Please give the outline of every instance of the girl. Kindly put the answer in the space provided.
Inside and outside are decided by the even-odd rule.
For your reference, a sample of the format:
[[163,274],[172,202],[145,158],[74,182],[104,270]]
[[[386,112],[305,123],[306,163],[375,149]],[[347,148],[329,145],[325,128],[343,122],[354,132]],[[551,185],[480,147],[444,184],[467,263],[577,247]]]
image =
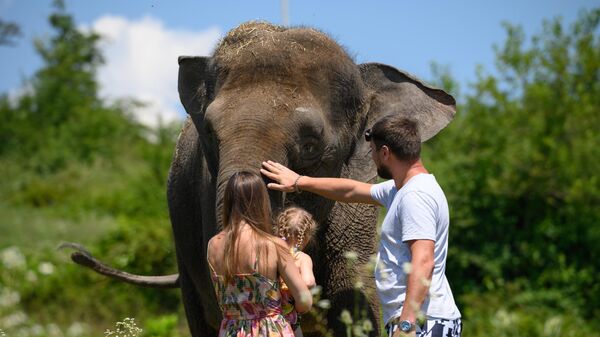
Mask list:
[[208,242],[207,257],[217,298],[222,311],[223,317],[218,337],[277,336],[294,337],[292,328],[282,315],[280,284],[279,277],[283,279],[296,300],[295,309],[299,312],[309,311],[312,305],[312,297],[295,264],[294,259],[286,247],[285,241],[271,234],[272,223],[269,198],[262,178],[251,172],[237,172],[228,180],[223,199],[223,229]]
[[[302,278],[307,287],[311,288],[315,286],[315,280],[312,268],[313,266],[311,257],[302,251],[311,240],[316,229],[316,224],[310,213],[299,207],[289,207],[280,213],[277,220],[277,235],[285,240],[299,270]],[[303,337],[298,318],[298,314],[294,307],[295,299],[284,282],[282,286],[283,304],[283,310],[286,318],[292,326],[296,337]]]

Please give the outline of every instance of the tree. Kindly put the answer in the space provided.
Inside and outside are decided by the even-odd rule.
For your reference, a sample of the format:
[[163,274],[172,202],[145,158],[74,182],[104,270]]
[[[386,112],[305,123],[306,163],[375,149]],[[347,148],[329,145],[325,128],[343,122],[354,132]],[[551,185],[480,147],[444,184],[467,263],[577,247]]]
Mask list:
[[[6,124],[0,130],[0,154],[6,153],[19,154],[29,159],[29,165],[41,172],[53,172],[61,168],[70,160],[91,161],[99,156],[110,158],[119,147],[130,138],[139,137],[144,129],[128,115],[124,106],[108,105],[99,98],[96,77],[97,68],[104,62],[97,45],[101,36],[93,32],[83,32],[77,29],[73,19],[66,11],[62,1],[55,1],[55,11],[49,18],[50,24],[56,33],[49,40],[35,39],[35,48],[45,64],[25,86],[16,103],[11,103],[7,97],[0,98],[0,113]],[[116,138],[122,141],[120,146]]]
[[496,50],[498,76],[486,75],[480,70],[472,94],[466,95],[455,122],[428,145],[431,165],[448,193],[452,216],[452,244],[448,268],[449,277],[459,293],[499,289],[509,283],[521,289],[537,291],[536,300],[565,310],[580,309],[589,317],[600,314],[598,308],[590,309],[585,303],[600,303],[600,284],[596,281],[600,268],[600,229],[597,223],[600,216],[600,63],[599,9],[582,13],[571,29],[565,29],[559,19],[545,22],[541,33],[527,42],[522,28],[505,24],[508,37],[504,45]]
[[16,43],[10,39],[21,36],[21,31],[19,25],[13,22],[7,22],[1,19],[0,20],[0,45],[13,45]]

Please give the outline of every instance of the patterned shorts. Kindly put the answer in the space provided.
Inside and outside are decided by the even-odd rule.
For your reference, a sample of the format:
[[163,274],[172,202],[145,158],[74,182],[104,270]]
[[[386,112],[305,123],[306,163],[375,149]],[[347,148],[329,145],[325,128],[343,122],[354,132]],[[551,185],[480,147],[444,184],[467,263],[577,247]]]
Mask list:
[[[461,337],[462,329],[462,322],[460,318],[455,320],[439,319],[432,319],[428,320],[421,326],[417,325],[416,330],[416,337]],[[391,337],[396,330],[399,330],[399,322],[394,321],[387,324],[386,329],[389,337]]]

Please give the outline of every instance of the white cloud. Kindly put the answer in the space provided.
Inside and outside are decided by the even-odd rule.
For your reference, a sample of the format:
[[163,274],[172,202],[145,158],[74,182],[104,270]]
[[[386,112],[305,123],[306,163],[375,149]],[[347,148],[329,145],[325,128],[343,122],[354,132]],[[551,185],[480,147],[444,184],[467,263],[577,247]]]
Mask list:
[[101,85],[101,96],[111,99],[130,97],[143,101],[148,105],[134,112],[138,120],[147,125],[154,126],[161,120],[165,122],[183,118],[182,109],[177,90],[178,56],[185,55],[209,55],[222,34],[219,28],[214,27],[201,31],[193,31],[170,29],[159,20],[149,16],[132,21],[120,16],[105,15],[97,19],[92,25],[92,29],[104,37],[100,45],[103,51],[106,63],[99,70],[98,78]]

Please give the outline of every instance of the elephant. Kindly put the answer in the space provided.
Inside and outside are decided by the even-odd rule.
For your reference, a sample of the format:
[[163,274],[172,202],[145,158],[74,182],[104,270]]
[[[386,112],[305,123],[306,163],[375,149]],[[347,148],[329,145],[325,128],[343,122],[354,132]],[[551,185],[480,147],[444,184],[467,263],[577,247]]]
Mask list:
[[[217,335],[221,315],[212,285],[206,257],[207,241],[221,229],[222,194],[228,178],[237,171],[248,170],[258,173],[263,161],[272,160],[284,164],[300,174],[321,177],[343,177],[375,184],[377,174],[364,133],[378,118],[388,114],[399,114],[417,121],[423,142],[447,126],[456,113],[456,103],[451,95],[391,66],[378,63],[357,64],[337,42],[318,30],[307,27],[288,28],[264,22],[251,21],[240,25],[227,33],[209,57],[180,57],[178,88],[181,101],[188,115],[177,141],[168,179],[167,196],[179,274],[155,277],[131,275],[105,266],[81,249],[71,256],[74,260],[107,275],[140,285],[160,287],[180,287],[191,335],[195,337]],[[335,336],[345,334],[345,328],[338,318],[342,309],[362,305],[373,324],[372,336],[379,336],[379,304],[374,291],[374,276],[362,268],[377,251],[377,208],[371,205],[338,203],[310,193],[287,193],[268,191],[274,214],[288,205],[298,205],[311,213],[319,225],[314,242],[306,251],[313,258],[315,279],[332,305],[327,314],[327,321]],[[348,264],[345,255],[349,250],[357,253],[356,263]],[[308,322],[302,325],[306,335],[318,335]],[[363,283],[356,296],[355,285],[357,278]]]

